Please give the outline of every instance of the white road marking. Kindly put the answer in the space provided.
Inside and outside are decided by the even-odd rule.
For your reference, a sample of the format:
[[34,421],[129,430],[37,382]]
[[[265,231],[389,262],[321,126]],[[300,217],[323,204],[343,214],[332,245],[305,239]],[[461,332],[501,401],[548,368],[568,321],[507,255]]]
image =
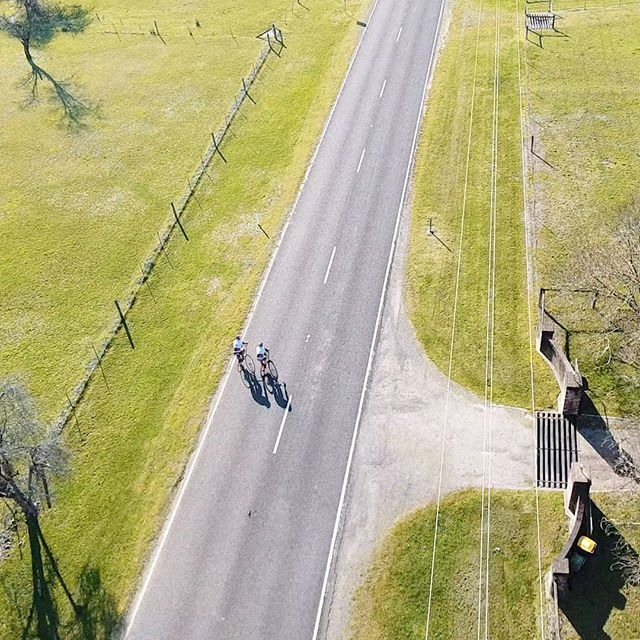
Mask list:
[[305,344],[308,343],[308,342],[310,338],[310,334],[307,334],[305,342]]
[[[141,588],[136,597],[130,613],[127,617],[128,623],[123,640],[127,640],[151,580],[152,576],[169,534],[172,524],[179,509],[190,479],[199,457],[212,424],[214,417],[235,364],[235,357],[230,357],[226,375],[219,389],[205,426],[201,433],[197,447],[187,466],[185,476],[168,518],[163,529]],[[243,333],[247,332],[278,253],[295,212],[302,193],[314,164],[320,148],[333,117],[338,103],[342,95],[356,58],[366,35],[366,29],[355,49],[335,100],[333,104],[300,186],[290,214],[283,228],[277,245],[265,272],[251,309],[247,317]],[[379,1],[376,0],[369,15],[369,22],[373,16]]]
[[284,428],[287,416],[288,415],[291,403],[292,393],[288,399],[287,405],[285,411],[280,427],[276,442],[273,449],[272,454],[276,455],[281,438]]
[[396,41],[397,42],[398,42],[400,38],[402,31],[403,27],[401,25],[397,34]]
[[336,246],[334,246],[327,268],[325,275],[323,284],[327,283],[328,278],[336,252]]
[[363,160],[366,151],[366,147],[364,147],[361,154],[356,173],[359,174]]
[[383,82],[379,95],[379,99],[380,97],[381,99],[384,93],[387,81],[386,78]]
[[441,0],[437,23],[421,100],[421,106],[415,127],[412,145],[397,213],[395,227],[391,245],[371,344],[369,357],[364,379],[353,433],[342,485],[323,581],[312,638],[312,640],[317,640],[333,557],[335,552],[336,542],[342,514],[357,438],[363,410],[367,387],[375,353],[375,348],[382,316],[388,282],[396,245],[404,202],[414,160],[426,96],[433,69],[433,61],[439,33],[445,2]]

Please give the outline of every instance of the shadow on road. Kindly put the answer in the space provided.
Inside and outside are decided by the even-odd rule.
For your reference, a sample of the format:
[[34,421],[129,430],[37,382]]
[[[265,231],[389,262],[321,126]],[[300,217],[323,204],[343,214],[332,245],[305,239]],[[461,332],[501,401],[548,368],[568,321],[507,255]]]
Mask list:
[[[277,369],[272,361],[270,368],[263,377],[259,377],[256,373],[245,368],[241,369],[240,373],[244,385],[250,390],[253,400],[258,404],[268,409],[272,406],[268,395],[272,395],[275,402],[280,408],[286,409],[289,403],[289,395],[286,382],[280,381]],[[291,405],[288,410],[291,411]]]
[[271,404],[267,392],[266,386],[259,381],[255,374],[256,373],[245,372],[245,378],[248,382],[253,400],[258,404],[266,408],[270,408]]
[[[287,389],[286,382],[281,382],[277,379],[273,379],[271,382],[271,387],[274,400],[279,407],[286,409],[289,401],[289,395]],[[289,407],[289,411],[291,411],[291,407]]]

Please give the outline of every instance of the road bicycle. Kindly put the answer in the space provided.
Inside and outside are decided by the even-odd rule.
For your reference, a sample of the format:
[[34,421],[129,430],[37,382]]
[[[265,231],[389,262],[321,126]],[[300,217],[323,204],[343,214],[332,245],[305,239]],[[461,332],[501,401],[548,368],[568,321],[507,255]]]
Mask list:
[[271,359],[269,354],[267,351],[267,357],[260,361],[260,368],[261,378],[265,379],[267,372],[272,380],[277,380],[278,376],[277,368]]
[[247,373],[253,375],[255,372],[255,365],[253,360],[251,356],[244,350],[236,354],[238,371],[242,374],[246,374]]

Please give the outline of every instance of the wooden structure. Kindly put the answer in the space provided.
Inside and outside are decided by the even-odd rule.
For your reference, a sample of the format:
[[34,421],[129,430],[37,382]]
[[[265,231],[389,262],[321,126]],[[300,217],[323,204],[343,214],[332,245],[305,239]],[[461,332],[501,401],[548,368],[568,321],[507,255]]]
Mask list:
[[588,472],[582,464],[574,463],[571,467],[569,482],[564,495],[565,512],[570,519],[570,531],[569,536],[563,548],[553,561],[546,578],[547,595],[553,599],[557,595],[559,602],[567,597],[570,586],[570,578],[575,569],[576,563],[572,561],[572,556],[578,552],[577,542],[582,535],[591,536],[593,533],[593,524],[591,516],[591,503],[590,496],[591,480]]

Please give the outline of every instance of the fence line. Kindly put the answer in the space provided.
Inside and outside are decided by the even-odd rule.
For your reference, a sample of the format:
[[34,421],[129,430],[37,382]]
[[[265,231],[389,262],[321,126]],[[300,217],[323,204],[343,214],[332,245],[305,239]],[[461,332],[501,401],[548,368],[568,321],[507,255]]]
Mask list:
[[[141,265],[141,275],[134,280],[133,287],[124,301],[116,304],[118,316],[107,336],[98,348],[92,347],[94,355],[85,369],[85,374],[67,397],[68,401],[54,423],[54,428],[60,433],[68,423],[97,369],[102,369],[102,362],[121,328],[126,327],[126,317],[133,306],[142,287],[148,279],[160,255],[165,252],[165,247],[177,227],[182,228],[181,219],[216,152],[226,162],[220,150],[220,146],[226,137],[242,105],[246,99],[252,100],[249,91],[270,54],[278,55],[285,46],[282,31],[274,25],[258,37],[266,36],[267,41],[247,77],[242,79],[242,86],[225,117],[224,122],[216,132],[211,134],[211,140],[202,159],[193,174],[187,181],[187,189],[177,203],[170,203],[173,213],[163,232],[158,234],[158,242]],[[132,349],[134,342],[130,339]]]

